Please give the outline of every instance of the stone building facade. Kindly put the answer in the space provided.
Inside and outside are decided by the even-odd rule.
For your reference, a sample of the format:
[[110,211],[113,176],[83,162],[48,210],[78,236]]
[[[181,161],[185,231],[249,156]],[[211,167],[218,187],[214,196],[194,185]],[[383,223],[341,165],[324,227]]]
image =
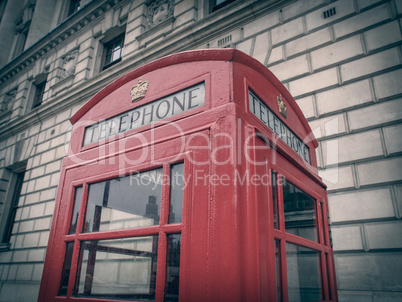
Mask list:
[[333,245],[335,252],[337,280],[340,301],[402,301],[402,105],[401,32],[402,0],[396,0],[97,0],[1,0],[0,5],[0,230],[0,301],[36,301],[38,294],[52,218],[62,159],[66,154],[71,128],[70,117],[98,91],[125,73],[163,56],[185,50],[232,47],[252,56],[266,66],[282,81],[299,104],[320,144],[317,150],[320,174],[328,186]]

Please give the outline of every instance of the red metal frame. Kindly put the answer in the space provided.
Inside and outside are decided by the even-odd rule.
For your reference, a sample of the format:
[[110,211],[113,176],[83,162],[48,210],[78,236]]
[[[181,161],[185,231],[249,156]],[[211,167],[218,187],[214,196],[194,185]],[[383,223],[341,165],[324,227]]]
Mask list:
[[[163,301],[166,273],[167,234],[181,233],[179,301],[276,301],[276,276],[275,239],[280,241],[282,300],[287,301],[286,241],[319,251],[322,289],[325,301],[337,301],[333,253],[330,245],[327,214],[328,208],[325,186],[318,175],[315,154],[317,143],[297,104],[281,83],[259,62],[240,52],[232,49],[183,52],[148,64],[123,76],[103,89],[84,105],[71,119],[74,125],[68,155],[63,161],[60,181],[40,292],[39,301],[104,301],[100,299],[73,297],[73,288],[79,263],[79,243],[83,241],[150,235],[159,235],[155,301]],[[184,161],[184,176],[188,181],[183,194],[182,223],[168,225],[169,197],[169,184],[164,184],[162,189],[160,225],[134,229],[89,233],[81,233],[87,201],[88,184],[128,174],[133,171],[143,171],[162,166],[165,177],[170,175],[170,164]],[[200,82],[205,82],[205,104],[201,107],[131,131],[83,147],[85,127],[170,95]],[[243,180],[243,176],[271,175],[273,170],[309,195],[315,198],[318,240],[314,242],[285,232],[285,227],[282,189],[278,186],[279,229],[273,228],[272,191],[266,186]],[[272,112],[310,148],[310,165],[304,160],[249,110],[248,93],[250,88]],[[57,296],[64,260],[66,242],[75,242],[66,298]],[[74,196],[74,188],[83,185],[83,190],[76,233],[69,235]],[[144,99],[134,103],[130,100],[130,88],[137,84],[139,76],[150,83]],[[280,94],[288,107],[287,120],[280,113],[276,100]],[[265,141],[256,136],[265,136]]]

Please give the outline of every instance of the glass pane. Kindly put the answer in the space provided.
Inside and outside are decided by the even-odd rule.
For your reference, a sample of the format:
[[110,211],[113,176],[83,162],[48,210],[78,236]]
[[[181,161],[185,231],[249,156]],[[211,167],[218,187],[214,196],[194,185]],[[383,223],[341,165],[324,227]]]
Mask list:
[[[4,216],[2,217],[6,222],[3,232],[2,243],[10,243],[11,235],[13,231],[16,214],[18,209],[18,205],[22,188],[24,177],[26,171],[14,174],[12,174],[12,178],[16,177],[14,186],[9,188],[12,197],[8,214],[3,212],[2,214]],[[2,208],[3,211],[5,210]]]
[[158,236],[141,237],[93,241],[86,241],[82,242],[78,276],[74,292],[76,296],[82,296],[98,298],[121,299],[134,299],[137,301],[147,301],[155,299],[155,291],[157,264]]
[[170,206],[169,223],[178,223],[182,222],[182,212],[183,190],[184,176],[183,171],[184,167],[184,163],[179,163],[181,164],[172,165],[171,170],[171,181],[170,202]]
[[317,226],[316,222],[315,199],[308,195],[298,188],[284,179],[283,184],[283,191],[285,222],[285,228],[286,232],[314,241],[317,241]]
[[215,0],[215,5],[219,5],[225,2],[230,2],[227,0]]
[[329,265],[329,261],[328,257],[329,257],[327,253],[325,253],[325,261],[327,272],[327,278],[328,290],[329,300],[332,300],[332,293],[331,289],[330,274]]
[[110,62],[111,64],[111,54],[106,54],[105,61],[105,65],[109,64]]
[[112,53],[117,52],[120,50],[120,44],[115,43],[117,44],[113,45],[112,52]]
[[323,238],[324,241],[323,244],[326,245],[326,237],[327,227],[325,223],[325,215],[324,217],[325,213],[324,208],[322,203],[320,201],[319,206],[321,212],[322,222]]
[[45,89],[46,81],[41,83],[36,86],[36,90],[34,99],[33,104],[33,108],[35,108],[39,106],[42,102]]
[[162,168],[139,173],[123,177],[92,184],[89,187],[87,213],[84,228],[84,232],[93,232],[135,228],[155,225],[159,224],[160,216],[160,207],[162,183]]
[[167,251],[167,265],[166,278],[165,295],[164,302],[173,302],[178,301],[179,297],[179,283],[180,261],[180,254],[181,238],[181,234],[172,234],[167,236],[167,244],[168,242]]
[[105,53],[107,54],[111,54],[113,51],[114,45],[113,43],[109,43],[105,45],[105,50],[106,48]]
[[68,16],[70,16],[74,13],[77,12],[80,8],[80,0],[71,0],[70,4],[69,13],[68,11]]
[[275,240],[275,253],[276,273],[276,292],[277,302],[281,302],[282,300],[282,284],[281,280],[282,276],[281,269],[280,247],[280,242],[279,240]]
[[121,57],[121,48],[118,48],[113,51],[113,56],[112,60],[113,62],[117,60]]
[[113,51],[115,51],[120,50],[123,44],[122,41],[122,39],[120,39],[116,41],[113,46]]
[[78,216],[80,207],[82,192],[82,186],[75,188],[75,193],[74,200],[73,211],[71,219],[71,223],[69,231],[69,234],[75,234],[77,226]]
[[73,252],[74,242],[70,242],[66,244],[65,260],[63,266],[62,275],[58,295],[62,296],[66,296],[67,292],[68,282],[70,274],[71,265]]
[[277,183],[278,181],[276,172],[272,172],[272,196],[273,202],[272,200],[273,208],[274,224],[274,228],[279,229],[279,224],[278,205],[278,187]]
[[293,244],[288,243],[286,244],[287,266],[288,292],[290,302],[297,302],[322,301],[322,291],[319,261],[319,252]]

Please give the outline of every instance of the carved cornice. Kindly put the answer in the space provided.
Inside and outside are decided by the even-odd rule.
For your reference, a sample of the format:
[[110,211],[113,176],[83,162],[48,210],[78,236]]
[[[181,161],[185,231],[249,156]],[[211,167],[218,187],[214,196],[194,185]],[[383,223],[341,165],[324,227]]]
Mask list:
[[76,49],[73,51],[72,51],[66,55],[63,59],[60,74],[60,80],[63,80],[70,76],[75,74],[76,62],[77,62],[78,54],[78,50]]
[[[201,45],[220,35],[249,22],[279,7],[285,3],[292,2],[296,0],[258,0],[252,5],[245,3],[241,5],[233,5],[230,10],[224,10],[216,12],[202,19],[191,25],[180,29],[176,32],[170,33],[169,38],[148,46],[129,55],[119,63],[85,81],[76,84],[72,89],[68,89],[54,96],[47,102],[21,117],[0,125],[0,141],[17,134],[34,124],[50,117],[57,113],[92,97],[95,93],[121,76],[144,64],[170,54],[199,47]],[[149,37],[146,31],[141,38]],[[266,1],[270,1],[274,5],[266,5]],[[219,20],[214,20],[219,12]],[[171,22],[170,18],[162,23]],[[115,0],[116,4],[122,0]]]
[[101,2],[97,1],[92,1],[81,9],[76,13],[64,21],[40,40],[0,69],[0,86],[4,83],[40,58],[54,49],[60,44],[85,27],[89,26],[93,21],[103,15],[108,10],[124,0],[105,0]]
[[148,29],[149,29],[161,23],[165,20],[171,17],[173,17],[174,11],[175,1],[173,0],[155,0],[150,4],[148,5],[147,16],[147,25]]

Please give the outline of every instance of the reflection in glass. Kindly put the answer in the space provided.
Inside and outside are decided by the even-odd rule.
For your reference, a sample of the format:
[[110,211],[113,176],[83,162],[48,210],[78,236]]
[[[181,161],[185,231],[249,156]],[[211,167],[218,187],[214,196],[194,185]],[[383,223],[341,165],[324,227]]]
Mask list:
[[167,236],[167,261],[166,278],[165,295],[164,302],[175,302],[179,300],[179,283],[180,261],[180,254],[181,238],[181,234],[171,234]]
[[293,244],[287,243],[286,245],[287,267],[288,290],[289,300],[291,302],[301,302],[318,301],[322,300],[322,290],[319,266],[319,252]]
[[280,248],[280,242],[279,240],[275,240],[275,254],[276,274],[276,292],[277,302],[283,301],[282,300],[282,286],[281,277],[282,279],[281,272],[281,267]]
[[316,222],[315,199],[308,195],[298,188],[284,179],[283,184],[283,197],[284,203],[285,225],[286,232],[314,241],[317,241],[317,226]]
[[327,278],[325,279],[327,279],[328,289],[329,300],[333,300],[332,299],[331,284],[330,279],[331,281],[329,271],[329,261],[328,257],[330,256],[326,253],[325,254],[325,262],[327,274]]
[[79,210],[80,208],[82,192],[82,186],[78,187],[76,187],[75,190],[74,202],[73,211],[71,219],[71,223],[69,231],[69,234],[75,234],[77,226]]
[[160,207],[162,183],[163,176],[161,168],[153,170],[148,171],[96,183],[89,185],[88,202],[86,218],[84,226],[84,232],[92,232],[116,230],[142,227],[155,225],[159,224],[160,216]]
[[80,270],[78,273],[74,293],[77,296],[81,296],[97,298],[122,299],[134,299],[137,301],[147,301],[155,299],[155,288],[156,280],[157,260],[158,236],[147,236],[143,237],[103,240],[95,241],[85,241],[81,243],[80,260],[79,264]]
[[183,173],[184,163],[179,163],[181,164],[176,164],[171,166],[171,176],[170,183],[171,181],[170,202],[170,206],[169,223],[178,223],[182,222],[182,212],[183,190],[184,177]]
[[68,242],[66,245],[66,250],[65,254],[61,280],[58,295],[61,296],[66,296],[71,267],[72,258],[73,252],[74,242]]
[[279,229],[279,224],[278,205],[278,184],[277,173],[273,171],[272,174],[272,195],[273,203],[272,201],[273,207],[274,225],[274,227],[275,229]]

